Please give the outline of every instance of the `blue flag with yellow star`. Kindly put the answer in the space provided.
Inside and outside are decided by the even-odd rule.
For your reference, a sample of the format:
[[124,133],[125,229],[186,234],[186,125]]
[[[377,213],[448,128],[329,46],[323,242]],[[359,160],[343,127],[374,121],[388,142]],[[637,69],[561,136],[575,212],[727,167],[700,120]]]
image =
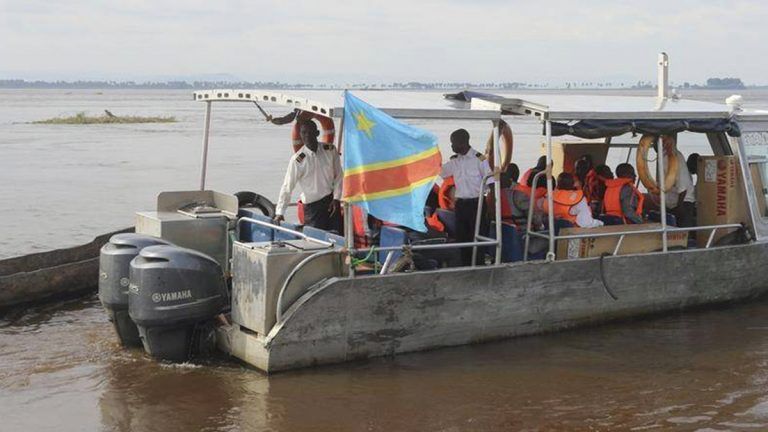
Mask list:
[[437,144],[437,138],[430,132],[398,121],[380,110],[366,103],[349,92],[345,92],[343,143],[343,163],[344,169],[343,200],[362,207],[370,214],[383,221],[408,227],[423,232],[427,231],[424,219],[424,205],[434,182],[440,171],[442,160]]

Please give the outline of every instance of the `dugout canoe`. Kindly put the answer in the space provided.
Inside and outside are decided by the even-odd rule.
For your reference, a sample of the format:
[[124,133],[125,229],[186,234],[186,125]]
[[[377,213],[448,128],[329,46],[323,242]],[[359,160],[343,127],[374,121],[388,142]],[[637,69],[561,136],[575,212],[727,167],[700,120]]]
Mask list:
[[94,291],[98,285],[99,249],[107,242],[112,235],[125,232],[133,232],[134,228],[131,227],[100,235],[96,237],[89,243],[73,247],[37,253],[0,260],[0,310],[15,306],[68,297]]

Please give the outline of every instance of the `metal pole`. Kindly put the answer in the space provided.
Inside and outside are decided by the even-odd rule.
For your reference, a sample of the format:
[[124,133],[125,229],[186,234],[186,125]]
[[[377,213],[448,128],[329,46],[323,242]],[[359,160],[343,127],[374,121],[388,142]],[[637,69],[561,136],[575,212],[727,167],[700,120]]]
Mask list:
[[548,220],[549,227],[548,231],[549,235],[549,251],[547,254],[547,261],[553,261],[555,256],[555,245],[553,196],[552,171],[553,166],[552,151],[552,142],[551,121],[547,118],[545,125],[545,129],[547,144],[547,164],[549,171],[546,184],[547,188]]
[[[478,204],[476,207],[475,225],[473,233],[473,241],[476,241],[479,235],[479,230],[481,222],[482,207],[484,198],[485,185],[487,181],[491,174],[483,176],[481,182],[481,188],[478,199]],[[478,253],[477,247],[472,247],[472,267],[476,266],[477,251]]]
[[351,205],[346,200],[344,203],[344,222],[345,240],[346,248],[348,252],[349,266],[349,273],[351,277],[355,277],[355,271],[354,266],[352,262],[354,249],[354,238],[353,227],[352,218],[353,220]]
[[211,113],[212,102],[207,100],[206,104],[206,108],[204,124],[204,133],[202,150],[201,161],[200,184],[200,189],[201,191],[205,190],[207,163],[210,127]]
[[658,90],[657,95],[659,100],[667,99],[669,90],[668,77],[668,65],[669,67],[668,57],[666,53],[663,52],[658,54],[658,73],[657,84]]
[[531,195],[529,201],[529,206],[526,227],[526,235],[524,249],[524,257],[523,261],[526,262],[528,261],[528,252],[530,243],[530,239],[532,231],[532,218],[534,213],[535,197],[535,192],[537,183],[540,176],[546,173],[542,171],[535,174],[533,178],[532,183]]
[[667,252],[668,243],[667,242],[667,235],[666,231],[667,227],[666,204],[666,190],[664,164],[664,155],[665,151],[664,149],[663,140],[659,140],[663,142],[657,142],[657,148],[659,152],[657,155],[657,169],[658,167],[657,182],[659,187],[661,220],[662,230],[662,248],[663,252]]
[[[495,214],[495,223],[496,239],[499,243],[496,245],[495,264],[497,265],[501,264],[502,248],[501,201],[501,193],[500,174],[494,177]],[[501,152],[500,148],[501,130],[501,122],[496,122],[495,130],[494,131],[495,166],[496,170],[501,168]]]

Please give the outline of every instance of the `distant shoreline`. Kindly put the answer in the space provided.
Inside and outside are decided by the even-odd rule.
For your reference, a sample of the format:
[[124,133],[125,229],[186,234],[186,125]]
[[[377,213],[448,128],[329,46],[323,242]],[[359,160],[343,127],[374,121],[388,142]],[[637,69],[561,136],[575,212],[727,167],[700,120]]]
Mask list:
[[[655,86],[645,82],[629,85],[617,85],[610,83],[572,83],[553,85],[516,82],[499,83],[443,82],[429,83],[415,82],[383,84],[373,84],[359,83],[346,86],[338,85],[268,82],[197,81],[193,82],[179,81],[157,82],[109,81],[30,81],[18,79],[0,80],[0,89],[50,89],[73,90],[201,90],[217,88],[283,90],[341,90],[345,89],[364,90],[443,90],[447,91],[467,89],[494,90],[655,90]],[[693,90],[725,90],[768,89],[768,85],[744,85],[739,82],[735,85],[692,85],[688,83],[681,85],[672,85],[674,89]]]

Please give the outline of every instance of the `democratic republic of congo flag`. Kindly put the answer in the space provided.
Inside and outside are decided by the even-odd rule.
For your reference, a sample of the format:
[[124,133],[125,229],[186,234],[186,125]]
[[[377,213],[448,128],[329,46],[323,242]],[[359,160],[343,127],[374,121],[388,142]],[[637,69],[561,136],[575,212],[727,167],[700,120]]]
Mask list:
[[345,91],[343,143],[343,164],[344,168],[343,199],[353,204],[359,205],[372,215],[384,221],[409,227],[426,233],[424,219],[424,205],[434,181],[440,172],[442,159],[437,144],[437,138],[429,132],[400,122]]

